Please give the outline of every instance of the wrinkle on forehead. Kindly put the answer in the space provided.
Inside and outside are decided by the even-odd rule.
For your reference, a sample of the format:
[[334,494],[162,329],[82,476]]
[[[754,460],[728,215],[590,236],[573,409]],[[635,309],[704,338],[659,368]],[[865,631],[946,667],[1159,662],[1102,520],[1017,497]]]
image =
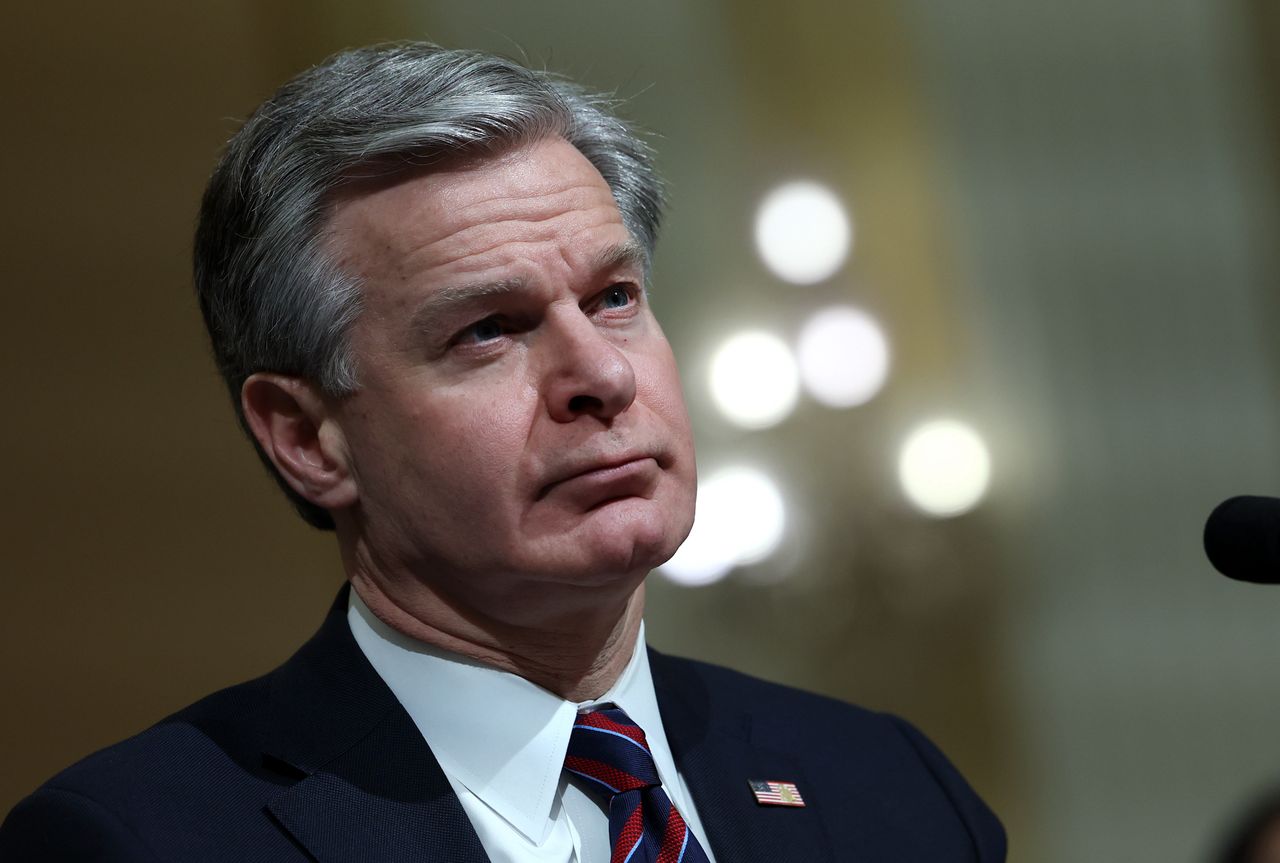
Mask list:
[[[562,253],[566,250],[560,241],[565,237],[564,223],[570,223],[574,234],[590,232],[613,225],[623,229],[622,221],[604,208],[597,208],[588,219],[583,211],[560,213],[540,219],[527,220],[509,219],[472,225],[442,237],[429,244],[404,252],[401,261],[403,271],[421,271],[427,269],[445,269],[466,260],[468,270],[500,263],[502,258],[523,252],[532,253],[541,244],[554,243]],[[511,227],[517,223],[528,228],[517,241],[511,237]]]
[[[433,267],[486,250],[486,235],[508,233],[514,223],[545,228],[526,232],[522,239],[533,241],[558,234],[561,219],[591,215],[589,227],[623,222],[610,188],[592,164],[565,140],[548,139],[487,159],[417,171],[371,189],[348,189],[333,205],[328,234],[336,261],[349,272],[366,277],[376,274],[405,277],[406,271]],[[549,152],[563,170],[549,171],[546,165]]]

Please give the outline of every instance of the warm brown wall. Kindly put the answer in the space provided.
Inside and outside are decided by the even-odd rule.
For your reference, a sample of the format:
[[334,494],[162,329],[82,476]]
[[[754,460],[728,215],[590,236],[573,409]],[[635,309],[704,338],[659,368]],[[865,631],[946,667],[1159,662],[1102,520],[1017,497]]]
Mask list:
[[239,434],[207,353],[189,276],[190,235],[202,185],[234,124],[292,70],[332,49],[323,32],[299,32],[287,40],[285,5],[275,4],[278,19],[263,21],[254,3],[180,3],[140,0],[126,4],[22,4],[8,12],[4,68],[4,326],[5,422],[0,425],[8,466],[0,519],[4,526],[4,622],[0,630],[0,812],[68,762],[139,729],[216,687],[263,672],[290,651],[316,625],[340,578],[328,538],[310,532],[279,503]]

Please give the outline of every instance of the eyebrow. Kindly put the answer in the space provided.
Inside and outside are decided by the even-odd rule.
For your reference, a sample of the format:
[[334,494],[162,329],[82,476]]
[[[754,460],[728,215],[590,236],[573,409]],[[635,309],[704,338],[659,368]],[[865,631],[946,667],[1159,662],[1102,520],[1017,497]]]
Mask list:
[[643,246],[633,240],[608,247],[597,254],[592,261],[592,270],[596,273],[626,267],[638,267],[643,270],[647,270],[648,260],[648,255]]
[[465,307],[483,298],[520,292],[527,287],[527,280],[518,277],[494,281],[480,282],[441,287],[420,303],[409,320],[413,331],[433,333],[442,326],[440,319],[457,309]]
[[[440,327],[440,318],[459,308],[464,308],[480,299],[524,291],[528,286],[528,281],[520,277],[506,279],[469,283],[442,287],[421,302],[411,316],[410,323],[413,331],[432,333]],[[648,256],[643,246],[633,240],[610,246],[595,254],[589,265],[592,273],[597,275],[612,270],[635,267],[647,272]]]

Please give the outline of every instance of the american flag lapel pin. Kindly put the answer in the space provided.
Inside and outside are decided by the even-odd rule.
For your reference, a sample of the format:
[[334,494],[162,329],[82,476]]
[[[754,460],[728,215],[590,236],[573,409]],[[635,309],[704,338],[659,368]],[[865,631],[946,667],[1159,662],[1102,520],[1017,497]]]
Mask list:
[[759,805],[804,807],[805,803],[795,783],[782,781],[749,779],[748,783]]

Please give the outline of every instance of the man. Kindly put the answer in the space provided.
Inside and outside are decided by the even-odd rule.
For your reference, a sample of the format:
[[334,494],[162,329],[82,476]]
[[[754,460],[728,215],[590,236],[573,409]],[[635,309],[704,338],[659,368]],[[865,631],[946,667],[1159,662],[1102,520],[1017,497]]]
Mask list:
[[662,200],[648,151],[624,125],[571,84],[491,56],[410,44],[347,52],[287,83],[233,138],[206,191],[195,246],[196,285],[220,370],[259,452],[306,520],[335,533],[349,582],[318,634],[279,670],[214,695],[63,772],[17,806],[0,832],[4,860],[397,860],[502,861],[1003,860],[1005,839],[997,821],[940,754],[904,721],[644,649],[642,618],[645,574],[674,553],[692,525],[695,479],[692,440],[672,354],[644,295]]

